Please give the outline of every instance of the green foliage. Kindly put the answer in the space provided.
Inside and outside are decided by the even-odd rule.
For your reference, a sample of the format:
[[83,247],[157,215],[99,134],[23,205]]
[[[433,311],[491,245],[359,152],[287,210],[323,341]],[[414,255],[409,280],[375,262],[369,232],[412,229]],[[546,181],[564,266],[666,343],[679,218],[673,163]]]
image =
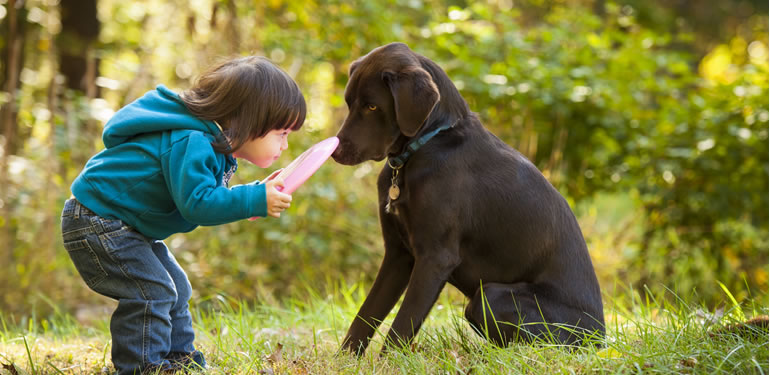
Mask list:
[[[25,313],[52,309],[39,298],[38,290],[71,311],[97,298],[83,286],[60,243],[57,218],[70,184],[89,156],[100,150],[101,124],[116,110],[161,82],[173,88],[187,88],[196,74],[220,56],[255,53],[270,57],[296,78],[306,95],[310,112],[304,130],[290,136],[290,147],[275,167],[284,165],[312,144],[334,134],[347,112],[342,98],[349,63],[379,45],[400,40],[441,65],[489,129],[531,159],[576,208],[604,287],[616,279],[658,292],[667,286],[684,293],[696,289],[700,298],[714,305],[725,299],[715,280],[738,292],[737,298],[755,297],[768,287],[768,109],[767,18],[757,16],[743,28],[756,27],[754,39],[735,36],[710,50],[703,60],[688,47],[698,35],[639,25],[632,8],[607,1],[602,13],[591,12],[590,1],[473,2],[428,0],[247,2],[200,0],[190,5],[172,1],[145,3],[99,0],[103,30],[91,57],[99,59],[98,95],[63,89],[55,60],[59,10],[54,1],[32,0],[23,3],[29,24],[21,83],[17,96],[18,152],[8,157],[7,186],[0,187],[4,216],[0,218],[3,234],[0,310]],[[341,279],[372,281],[382,255],[374,182],[381,164],[371,162],[349,168],[329,162],[295,193],[292,207],[280,219],[266,218],[201,229],[173,236],[167,242],[187,272],[199,297],[221,292],[246,299],[264,291],[280,296],[304,285],[327,285]],[[234,184],[262,178],[270,173],[242,164]],[[2,91],[0,105],[12,96]],[[0,34],[0,47],[9,42]]]

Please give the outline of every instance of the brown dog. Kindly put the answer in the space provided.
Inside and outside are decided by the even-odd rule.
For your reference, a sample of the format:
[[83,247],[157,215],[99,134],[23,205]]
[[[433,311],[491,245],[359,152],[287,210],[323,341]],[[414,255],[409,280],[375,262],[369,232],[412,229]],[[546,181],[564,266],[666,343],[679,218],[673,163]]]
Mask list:
[[408,343],[418,331],[445,284],[449,282],[471,299],[464,314],[478,333],[500,345],[513,341],[549,340],[567,344],[584,344],[587,333],[603,338],[604,322],[600,290],[582,233],[568,204],[531,162],[485,129],[442,69],[436,64],[400,43],[393,43],[376,49],[351,64],[345,95],[349,113],[338,133],[340,144],[332,156],[339,164],[352,165],[369,160],[389,159],[378,179],[379,213],[385,248],[384,259],[373,286],[346,336],[343,347],[360,355],[364,352],[375,330],[406,289],[404,300],[387,336],[385,349],[390,345]]

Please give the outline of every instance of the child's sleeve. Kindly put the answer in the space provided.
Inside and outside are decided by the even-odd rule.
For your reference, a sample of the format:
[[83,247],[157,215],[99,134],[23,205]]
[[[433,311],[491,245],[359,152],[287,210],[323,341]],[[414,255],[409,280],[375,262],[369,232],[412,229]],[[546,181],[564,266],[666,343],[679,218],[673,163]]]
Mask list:
[[163,168],[169,191],[181,215],[189,222],[200,225],[217,225],[257,216],[267,216],[267,207],[265,184],[247,184],[234,186],[229,188],[219,184],[214,171],[218,168],[217,156],[210,145],[210,140],[203,135],[193,133],[173,144],[162,160]]

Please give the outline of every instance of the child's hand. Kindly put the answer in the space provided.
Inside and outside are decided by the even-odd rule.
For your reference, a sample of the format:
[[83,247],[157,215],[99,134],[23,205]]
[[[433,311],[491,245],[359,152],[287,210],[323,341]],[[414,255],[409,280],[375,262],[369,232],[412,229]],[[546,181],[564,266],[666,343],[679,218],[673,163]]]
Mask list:
[[[267,184],[267,182],[271,181],[283,171],[283,168],[276,170],[273,172],[266,178],[260,182],[258,183],[261,184]],[[269,194],[268,193],[268,213],[270,216],[279,217],[280,215],[280,211],[277,216],[270,214],[270,198]],[[253,217],[248,219],[250,221],[254,221],[258,219],[260,217]],[[286,194],[281,194],[289,197],[289,203],[291,200],[291,196]],[[266,185],[266,191],[270,187]],[[280,186],[283,186],[283,182],[282,180]]]
[[277,188],[284,188],[284,181],[281,179],[271,179],[274,175],[271,175],[265,185],[267,201],[268,215],[276,218],[280,217],[281,212],[290,207],[290,203],[292,199],[291,195],[280,192]]

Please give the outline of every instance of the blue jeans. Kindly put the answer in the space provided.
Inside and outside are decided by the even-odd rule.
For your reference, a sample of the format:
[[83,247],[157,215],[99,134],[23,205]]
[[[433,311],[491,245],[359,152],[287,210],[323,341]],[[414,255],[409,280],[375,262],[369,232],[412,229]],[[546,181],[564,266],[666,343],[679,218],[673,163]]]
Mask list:
[[193,348],[194,334],[188,302],[191,297],[192,289],[186,274],[163,242],[148,238],[119,220],[111,220],[100,217],[74,199],[68,199],[62,213],[62,230],[64,246],[85,283],[94,291],[118,301],[118,306],[111,318],[110,328],[112,339],[112,361],[119,375],[136,374],[153,369],[173,369],[180,364],[184,366],[194,365],[205,367],[203,356]]

